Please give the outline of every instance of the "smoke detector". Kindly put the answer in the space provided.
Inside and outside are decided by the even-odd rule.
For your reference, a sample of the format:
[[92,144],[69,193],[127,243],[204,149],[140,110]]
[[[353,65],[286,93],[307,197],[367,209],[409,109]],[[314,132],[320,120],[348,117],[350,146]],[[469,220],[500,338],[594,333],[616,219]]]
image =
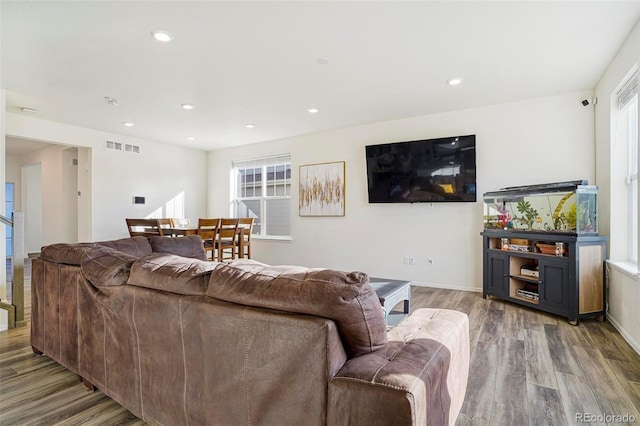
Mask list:
[[119,101],[114,98],[106,96],[104,98],[105,102],[109,104],[110,105],[115,106],[119,105]]

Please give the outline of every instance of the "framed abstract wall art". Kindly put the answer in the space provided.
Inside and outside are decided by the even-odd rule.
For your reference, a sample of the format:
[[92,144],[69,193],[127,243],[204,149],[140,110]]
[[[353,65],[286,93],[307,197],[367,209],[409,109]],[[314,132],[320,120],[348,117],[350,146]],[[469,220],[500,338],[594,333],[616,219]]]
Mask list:
[[299,169],[299,216],[345,216],[345,170],[346,166],[344,161],[338,162],[305,165],[301,165]]

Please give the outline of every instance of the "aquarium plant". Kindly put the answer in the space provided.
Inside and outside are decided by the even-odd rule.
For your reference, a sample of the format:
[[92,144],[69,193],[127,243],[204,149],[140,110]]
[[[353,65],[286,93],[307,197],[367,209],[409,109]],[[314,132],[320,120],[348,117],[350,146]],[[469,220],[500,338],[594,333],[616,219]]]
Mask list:
[[521,220],[527,224],[529,230],[532,230],[534,222],[537,220],[539,215],[537,210],[533,208],[529,202],[523,199],[518,202],[516,207],[519,212],[523,214],[523,218]]

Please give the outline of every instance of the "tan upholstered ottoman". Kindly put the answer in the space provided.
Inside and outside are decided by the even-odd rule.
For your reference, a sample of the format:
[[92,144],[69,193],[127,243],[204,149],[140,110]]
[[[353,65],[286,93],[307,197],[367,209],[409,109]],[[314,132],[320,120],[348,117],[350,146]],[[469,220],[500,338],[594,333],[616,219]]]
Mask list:
[[432,309],[418,309],[388,333],[388,345],[381,349],[349,360],[329,384],[328,418],[326,424],[409,425],[453,425],[462,406],[466,390],[469,368],[469,327],[467,315],[459,311]]

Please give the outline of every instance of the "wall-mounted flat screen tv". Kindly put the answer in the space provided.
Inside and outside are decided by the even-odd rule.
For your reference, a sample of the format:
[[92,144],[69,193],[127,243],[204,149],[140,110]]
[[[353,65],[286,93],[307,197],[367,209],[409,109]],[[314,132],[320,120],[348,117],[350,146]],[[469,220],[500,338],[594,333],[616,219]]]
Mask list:
[[366,154],[369,203],[457,202],[476,202],[476,135],[467,135],[442,138],[390,143],[366,146]]

